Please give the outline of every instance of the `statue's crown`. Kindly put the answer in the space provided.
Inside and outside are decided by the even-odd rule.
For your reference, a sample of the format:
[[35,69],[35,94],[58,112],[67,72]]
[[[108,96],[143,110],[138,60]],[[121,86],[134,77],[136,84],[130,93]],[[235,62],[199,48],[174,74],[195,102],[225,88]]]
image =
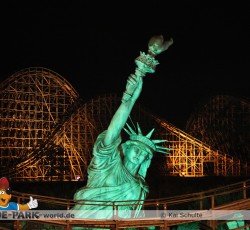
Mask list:
[[166,140],[151,140],[150,137],[151,137],[153,132],[154,132],[154,129],[151,130],[148,134],[144,136],[142,133],[141,129],[138,123],[137,124],[137,134],[131,127],[128,123],[126,123],[127,129],[124,127],[125,132],[129,135],[130,140],[134,141],[138,141],[144,144],[149,147],[149,148],[153,150],[153,152],[160,152],[166,154],[170,154],[166,151],[171,149],[169,149],[169,148],[157,145],[157,144],[162,143],[168,141]]

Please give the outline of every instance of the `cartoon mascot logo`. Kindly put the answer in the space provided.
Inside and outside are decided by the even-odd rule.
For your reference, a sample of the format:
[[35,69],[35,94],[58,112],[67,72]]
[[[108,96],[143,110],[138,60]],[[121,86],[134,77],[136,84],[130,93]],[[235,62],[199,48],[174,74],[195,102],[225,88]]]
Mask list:
[[28,210],[39,207],[38,206],[38,202],[37,200],[30,196],[30,201],[26,204],[21,204],[13,202],[10,202],[12,195],[11,196],[12,192],[11,189],[9,186],[9,182],[7,178],[6,177],[2,177],[1,179],[0,177],[0,210]]

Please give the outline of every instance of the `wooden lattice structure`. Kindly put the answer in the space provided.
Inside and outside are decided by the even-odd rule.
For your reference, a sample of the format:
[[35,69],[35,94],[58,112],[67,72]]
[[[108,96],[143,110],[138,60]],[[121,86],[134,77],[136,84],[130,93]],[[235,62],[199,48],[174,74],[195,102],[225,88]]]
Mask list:
[[[107,128],[111,118],[120,102],[120,97],[113,95],[103,95],[85,102],[78,94],[68,81],[58,74],[48,69],[40,67],[32,67],[17,72],[0,84],[0,130],[1,134],[0,145],[0,159],[1,175],[17,180],[46,181],[50,180],[55,181],[61,180],[65,181],[83,179],[87,179],[87,167],[90,161],[94,142],[98,134]],[[155,154],[156,164],[156,170],[163,175],[195,176],[216,175],[245,175],[247,166],[242,164],[238,158],[217,149],[183,131],[161,118],[157,117],[137,103],[134,108],[131,115],[133,122],[139,122],[143,132],[148,133],[151,129],[155,128],[153,139],[166,139],[166,147],[171,148],[170,154]],[[126,134],[122,137],[126,140]]]
[[175,127],[167,122],[155,117],[155,118],[159,123],[166,131],[165,134],[169,144],[169,147],[172,148],[172,152],[166,159],[167,170],[170,175],[187,176],[193,177],[210,175],[235,176],[240,176],[242,173],[242,165],[238,159],[212,148],[208,145],[195,138],[181,130]]
[[[216,95],[209,98],[200,106],[197,109],[190,117],[187,122],[186,130],[189,134],[207,144],[212,148],[238,159],[242,162],[250,162],[250,154],[249,156],[250,148],[250,99],[248,98],[237,97],[228,95]],[[250,169],[244,166],[243,171],[247,174]]]
[[[0,147],[0,155],[1,175],[6,175],[13,179],[50,180],[75,180],[76,177],[84,177],[84,171],[88,162],[87,157],[84,153],[89,144],[84,141],[80,141],[82,136],[89,137],[92,130],[91,123],[88,122],[84,112],[79,112],[79,98],[78,94],[70,84],[62,77],[58,74],[50,70],[43,68],[37,67],[24,69],[12,75],[0,85],[0,128],[1,132]],[[85,127],[80,127],[82,123]],[[87,144],[83,146],[80,144]]]

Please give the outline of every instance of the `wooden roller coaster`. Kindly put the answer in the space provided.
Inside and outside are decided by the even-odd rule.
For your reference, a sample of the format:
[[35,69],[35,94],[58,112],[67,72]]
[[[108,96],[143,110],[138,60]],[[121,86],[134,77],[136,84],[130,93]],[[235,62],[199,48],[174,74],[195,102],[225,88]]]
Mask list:
[[[40,67],[31,67],[15,73],[0,84],[0,129],[1,133],[0,144],[0,161],[1,175],[18,181],[72,181],[80,179],[85,180],[87,176],[86,170],[91,157],[92,149],[97,134],[106,128],[111,117],[118,105],[120,98],[114,95],[106,95],[84,101],[70,84],[60,75],[48,69]],[[134,121],[139,121],[143,130],[150,130],[155,127],[157,136],[167,140],[167,147],[172,149],[169,155],[159,157],[159,172],[164,175],[177,175],[189,177],[199,177],[209,175],[236,176],[244,176],[249,175],[249,169],[245,160],[240,160],[237,154],[223,151],[215,146],[194,137],[195,129],[191,129],[193,136],[151,113],[138,104],[131,113]],[[249,107],[244,102],[244,110],[248,115]],[[197,124],[194,119],[189,123]]]

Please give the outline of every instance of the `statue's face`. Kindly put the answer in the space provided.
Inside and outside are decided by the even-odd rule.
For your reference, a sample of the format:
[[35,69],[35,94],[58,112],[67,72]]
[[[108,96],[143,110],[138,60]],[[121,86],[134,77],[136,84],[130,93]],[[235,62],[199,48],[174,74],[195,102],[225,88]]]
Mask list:
[[140,147],[140,145],[131,144],[126,150],[126,154],[125,155],[128,161],[129,161],[134,164],[138,165],[142,164],[145,160],[148,160],[149,153],[146,150],[145,152],[145,148]]

